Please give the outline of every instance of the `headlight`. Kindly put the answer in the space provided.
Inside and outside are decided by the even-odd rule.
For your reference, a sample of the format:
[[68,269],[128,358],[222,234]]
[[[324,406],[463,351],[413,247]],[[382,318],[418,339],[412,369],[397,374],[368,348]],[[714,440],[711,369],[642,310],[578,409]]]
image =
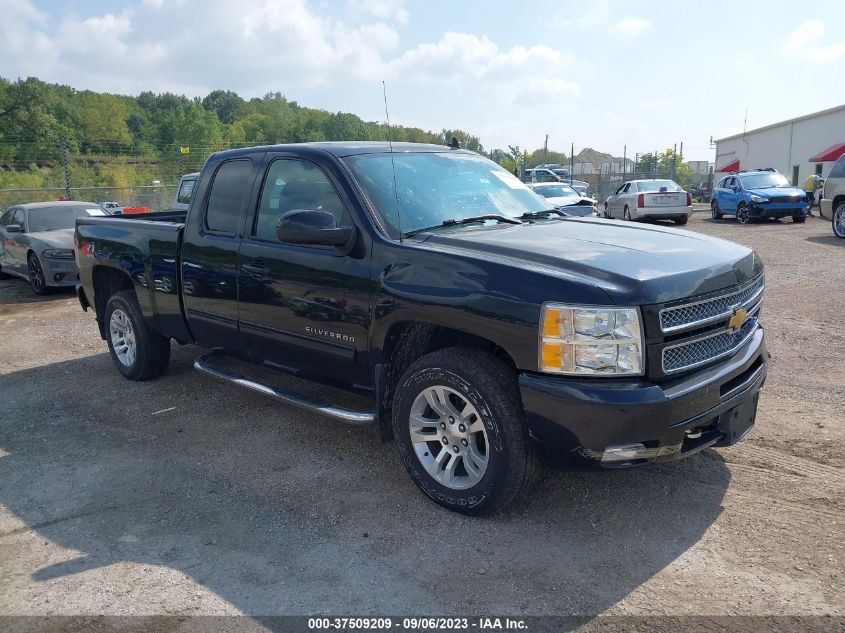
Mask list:
[[642,375],[644,367],[642,329],[638,308],[584,307],[552,303],[545,303],[542,308],[539,353],[539,369],[543,372],[576,375],[592,374],[607,375]]
[[754,203],[764,203],[769,202],[769,199],[761,196],[753,195],[751,197],[751,201]]
[[74,253],[72,249],[46,249],[41,253],[45,258],[56,259],[74,259]]

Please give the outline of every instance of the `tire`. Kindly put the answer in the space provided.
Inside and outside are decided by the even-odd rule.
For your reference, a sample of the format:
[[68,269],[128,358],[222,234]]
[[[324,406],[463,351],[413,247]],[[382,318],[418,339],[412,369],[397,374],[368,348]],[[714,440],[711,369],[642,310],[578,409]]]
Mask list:
[[806,219],[806,216],[792,216],[792,222],[795,223],[805,223]]
[[713,200],[711,203],[711,216],[713,220],[721,220],[723,217],[723,215],[719,209],[717,201]]
[[609,219],[611,218],[609,211],[609,209],[607,203],[605,203],[604,206],[604,218]]
[[674,223],[677,225],[684,226],[682,225],[687,225],[689,219],[688,216],[684,215],[679,217],[673,218]]
[[835,209],[832,220],[832,226],[834,235],[841,239],[845,239],[845,203],[842,203]]
[[111,296],[106,306],[104,322],[108,346],[114,364],[124,377],[136,381],[150,380],[163,374],[169,364],[170,356],[170,339],[148,329],[133,291],[125,290]]
[[34,253],[30,253],[27,259],[27,266],[30,285],[35,294],[41,296],[45,295],[49,292],[44,275],[42,267],[38,258]]
[[628,206],[626,205],[624,208],[623,215],[623,219],[626,221],[632,221],[632,220]]
[[751,220],[751,216],[746,205],[741,205],[737,207],[736,217],[737,221],[741,224],[749,224]]
[[476,349],[450,348],[431,353],[415,361],[405,372],[397,387],[393,409],[393,430],[403,460],[412,479],[423,492],[441,506],[460,513],[476,515],[493,513],[503,509],[527,493],[537,476],[540,467],[528,432],[514,371],[494,356]]

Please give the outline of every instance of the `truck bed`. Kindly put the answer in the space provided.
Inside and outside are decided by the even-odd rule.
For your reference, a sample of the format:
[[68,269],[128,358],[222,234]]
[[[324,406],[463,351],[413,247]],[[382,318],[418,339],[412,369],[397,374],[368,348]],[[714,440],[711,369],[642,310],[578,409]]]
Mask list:
[[[96,275],[102,275],[105,268],[127,273],[135,285],[136,294],[142,310],[155,329],[181,342],[190,339],[182,309],[179,291],[181,280],[179,252],[186,212],[177,211],[129,216],[100,216],[77,219],[75,237],[80,280],[85,288],[96,288],[95,267],[100,271]],[[97,297],[88,297],[90,303]]]

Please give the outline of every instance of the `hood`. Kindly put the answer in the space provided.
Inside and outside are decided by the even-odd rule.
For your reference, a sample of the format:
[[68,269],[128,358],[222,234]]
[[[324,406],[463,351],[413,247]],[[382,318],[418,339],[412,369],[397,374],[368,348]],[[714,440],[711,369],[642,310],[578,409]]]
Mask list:
[[776,188],[760,189],[751,189],[745,190],[750,194],[768,198],[781,197],[806,197],[806,191],[796,187],[774,187]]
[[59,229],[47,231],[27,233],[27,237],[29,238],[31,243],[38,242],[46,248],[51,248],[74,249],[74,228],[67,229]]
[[447,250],[519,267],[527,267],[554,275],[564,276],[603,289],[613,303],[629,305],[660,303],[729,287],[750,279],[762,270],[762,263],[753,250],[735,243],[688,231],[602,219],[568,218],[515,225],[460,229],[446,233],[432,233],[424,241],[424,247]]

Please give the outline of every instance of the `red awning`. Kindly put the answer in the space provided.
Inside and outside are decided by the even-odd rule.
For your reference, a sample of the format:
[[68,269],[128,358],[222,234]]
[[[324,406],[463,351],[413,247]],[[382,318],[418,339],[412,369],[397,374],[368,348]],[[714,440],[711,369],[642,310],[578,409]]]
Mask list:
[[740,160],[735,160],[731,162],[718,169],[717,172],[722,173],[726,173],[734,171],[739,171],[740,165]]
[[809,162],[814,163],[837,161],[845,152],[845,143],[841,143],[832,146],[810,158]]

